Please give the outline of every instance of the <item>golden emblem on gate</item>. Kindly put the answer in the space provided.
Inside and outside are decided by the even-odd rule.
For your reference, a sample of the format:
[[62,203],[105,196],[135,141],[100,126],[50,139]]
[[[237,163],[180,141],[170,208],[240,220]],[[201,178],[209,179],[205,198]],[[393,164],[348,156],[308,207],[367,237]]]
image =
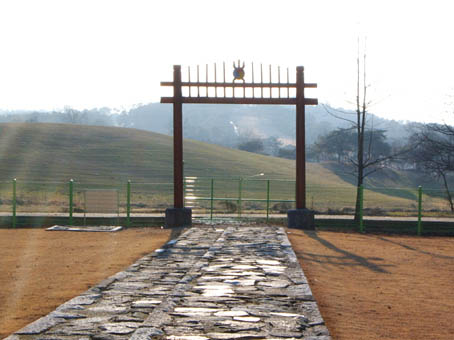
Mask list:
[[244,82],[245,82],[244,77],[245,73],[244,68],[245,68],[245,64],[244,61],[242,66],[240,66],[240,60],[238,60],[238,66],[235,65],[235,62],[233,62],[234,71],[233,72],[234,79],[233,82],[236,80],[241,80]]

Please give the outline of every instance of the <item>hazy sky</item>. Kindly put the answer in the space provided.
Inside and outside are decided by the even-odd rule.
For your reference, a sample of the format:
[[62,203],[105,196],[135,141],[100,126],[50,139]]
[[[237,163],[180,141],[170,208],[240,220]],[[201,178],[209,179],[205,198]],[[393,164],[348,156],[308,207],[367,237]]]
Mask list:
[[232,60],[278,65],[293,70],[298,65],[304,65],[306,82],[317,82],[320,88],[310,91],[309,95],[331,105],[351,108],[355,97],[357,37],[367,38],[367,80],[370,85],[369,98],[374,104],[369,110],[383,117],[404,120],[454,122],[454,41],[454,3],[450,1],[367,1],[293,1],[213,0],[209,1],[67,0],[0,0],[0,109],[58,109],[68,105],[76,108],[111,107],[127,107],[140,103],[157,102],[165,92],[159,85],[160,81],[172,80],[172,64],[193,65],[226,61],[230,78]]

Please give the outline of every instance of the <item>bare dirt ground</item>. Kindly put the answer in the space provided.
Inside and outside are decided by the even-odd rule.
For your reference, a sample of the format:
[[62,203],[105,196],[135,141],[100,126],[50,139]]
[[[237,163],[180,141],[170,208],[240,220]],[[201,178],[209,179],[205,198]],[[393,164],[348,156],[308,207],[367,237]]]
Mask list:
[[0,230],[0,339],[4,337],[53,310],[62,303],[78,295],[102,280],[126,268],[138,259],[163,245],[170,237],[170,231],[153,228],[131,229],[113,233],[103,233],[48,231],[41,229]]
[[[432,339],[443,340],[454,339],[454,238],[365,235],[329,232],[306,232],[290,229],[289,238],[308,278],[323,315],[334,339]],[[170,238],[170,231],[151,228],[147,229],[132,229],[114,233],[47,232],[41,229],[0,230],[0,335],[0,339],[55,309],[59,305],[113,274],[132,264],[135,260],[159,247]]]
[[454,238],[368,235],[328,232],[304,232],[300,230],[288,229],[288,235],[317,300],[322,314],[334,339],[422,339],[450,340],[454,338]]

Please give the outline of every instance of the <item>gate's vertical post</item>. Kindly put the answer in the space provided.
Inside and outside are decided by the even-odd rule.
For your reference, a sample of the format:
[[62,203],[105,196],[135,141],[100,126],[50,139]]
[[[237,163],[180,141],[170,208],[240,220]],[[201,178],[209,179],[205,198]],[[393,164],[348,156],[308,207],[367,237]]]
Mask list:
[[418,186],[418,216],[417,231],[417,235],[420,236],[421,236],[422,230],[422,186]]
[[181,65],[174,65],[174,89],[173,120],[174,154],[174,208],[183,208],[183,138],[182,115],[182,101],[181,78]]
[[182,109],[183,102],[181,80],[181,65],[174,65],[173,90],[174,88],[173,105],[173,133],[174,173],[174,207],[172,208],[166,209],[166,221],[165,223],[167,228],[177,227],[190,226],[192,222],[192,210],[184,208],[183,191],[183,132]]
[[183,189],[183,206],[182,204],[183,208],[186,204],[186,199],[185,201],[186,195],[186,181],[184,171],[184,159],[182,162],[182,175],[183,187],[182,185]]
[[290,228],[313,229],[315,228],[314,219],[314,213],[306,208],[306,190],[305,137],[305,107],[304,84],[304,68],[300,65],[296,70],[296,189],[296,210],[288,210],[288,225]]
[[304,91],[304,71],[303,67],[297,67],[296,98],[296,209],[306,209],[306,189],[305,166],[305,114]]
[[210,201],[211,199],[210,206],[210,221],[214,220],[213,219],[213,215],[214,201],[214,178],[211,178],[211,185]]
[[127,185],[127,227],[130,227],[130,221],[131,203],[131,180],[128,180]]
[[70,226],[73,225],[73,183],[74,183],[73,179],[70,179],[69,184],[69,224]]
[[238,218],[241,218],[242,202],[242,184],[243,180],[240,176],[239,180],[238,195]]
[[269,220],[269,214],[270,198],[270,181],[268,178],[267,183],[267,195],[266,212],[266,221],[268,224]]
[[17,181],[16,178],[14,178],[12,183],[13,187],[13,192],[12,209],[12,227],[15,228],[16,228],[16,185]]

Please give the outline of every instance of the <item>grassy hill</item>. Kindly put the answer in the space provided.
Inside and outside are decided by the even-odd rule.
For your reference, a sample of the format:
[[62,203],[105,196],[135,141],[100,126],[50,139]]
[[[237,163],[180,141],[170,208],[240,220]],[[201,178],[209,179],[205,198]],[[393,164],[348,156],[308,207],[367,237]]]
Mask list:
[[[36,197],[38,189],[30,189],[33,182],[66,182],[72,178],[85,185],[122,186],[128,180],[138,183],[172,183],[173,159],[172,153],[173,141],[172,137],[150,132],[133,129],[93,126],[35,123],[0,123],[0,181],[4,183],[2,191],[8,191],[10,181],[15,177],[22,186],[22,193],[28,184],[30,196]],[[190,176],[249,178],[249,184],[258,179],[282,179],[293,180],[295,176],[295,165],[294,161],[251,153],[186,139],[184,145],[185,175]],[[309,207],[324,211],[332,207],[338,209],[353,206],[355,190],[350,178],[340,169],[313,163],[307,163],[308,198]],[[416,191],[396,192],[391,189],[384,192],[378,190],[366,192],[366,206],[385,206],[409,208],[415,205]],[[292,199],[294,194],[293,182],[275,182],[271,185],[272,199]],[[244,184],[244,198],[266,198],[265,181],[255,181],[258,185]],[[221,185],[217,179],[216,196],[236,197],[238,185],[235,181],[225,182]],[[402,180],[402,175],[394,172],[392,178],[388,178],[386,182],[387,186],[396,187]],[[169,195],[172,189],[168,186],[162,190],[154,188],[155,192],[164,191]],[[154,200],[165,199],[156,194]],[[413,184],[407,180],[404,186]],[[441,199],[437,204],[444,204]],[[264,176],[256,176],[262,172]]]
[[[100,182],[123,181],[129,179],[146,182],[158,179],[172,179],[172,137],[150,132],[133,129],[76,125],[29,123],[8,123],[0,125],[0,180],[9,180],[13,178],[30,181],[66,181],[70,178],[85,182]],[[294,166],[292,161],[253,154],[195,141],[186,140],[184,144],[185,176],[249,176],[262,173],[271,178],[293,178]]]

